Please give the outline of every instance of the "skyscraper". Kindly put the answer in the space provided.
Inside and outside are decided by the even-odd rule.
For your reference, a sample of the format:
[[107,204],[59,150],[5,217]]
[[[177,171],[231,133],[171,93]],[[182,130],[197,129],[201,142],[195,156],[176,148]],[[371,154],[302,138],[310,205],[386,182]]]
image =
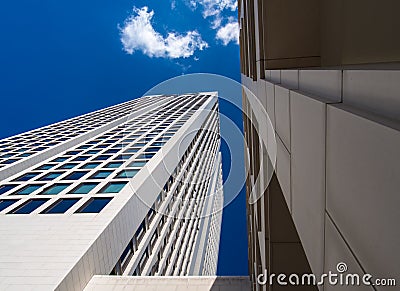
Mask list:
[[[381,2],[372,0],[337,1],[323,0],[266,0],[239,0],[240,47],[242,83],[247,88],[243,90],[244,131],[248,150],[247,168],[249,175],[247,180],[249,245],[249,268],[254,290],[295,290],[299,286],[260,285],[256,278],[267,270],[271,274],[315,274],[317,278],[330,272],[363,275],[371,274],[375,278],[395,278],[399,282],[398,265],[400,254],[397,250],[400,243],[400,232],[397,225],[400,218],[399,205],[400,117],[400,42],[397,36],[400,20],[396,13],[400,8],[400,1],[389,0]],[[317,286],[302,286],[303,290],[387,290],[381,286],[346,286],[328,283]],[[250,199],[253,195],[260,199]]]
[[0,141],[0,289],[82,290],[94,275],[216,275],[223,199],[217,92],[194,94],[147,96],[4,139]]

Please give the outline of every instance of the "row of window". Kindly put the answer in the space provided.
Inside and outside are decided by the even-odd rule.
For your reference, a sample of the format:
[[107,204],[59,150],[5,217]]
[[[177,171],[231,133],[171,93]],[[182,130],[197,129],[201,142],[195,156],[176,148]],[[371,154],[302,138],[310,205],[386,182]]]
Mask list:
[[[0,163],[2,163],[4,167],[5,165],[13,163],[19,160],[19,158],[27,157],[37,152],[45,149],[51,146],[53,146],[64,141],[70,139],[66,137],[65,136],[66,132],[63,132],[63,135],[52,135],[52,139],[44,139],[43,141],[48,142],[49,141],[54,141],[55,136],[56,137],[61,137],[61,139],[57,142],[55,143],[53,142],[45,145],[47,146],[43,148],[37,148],[39,149],[29,152],[24,152],[30,149],[34,146],[38,146],[43,144],[43,142],[42,143],[38,142],[31,144],[30,143],[30,148],[25,148],[21,147],[14,153],[8,153],[4,155],[0,155]],[[73,137],[78,135],[81,133],[76,131],[69,137]],[[18,159],[9,159],[9,158],[14,156],[18,157],[16,158]],[[6,159],[8,160],[1,161],[2,158]],[[0,144],[0,147],[5,146]]]
[[[209,166],[207,170],[203,167],[202,170],[203,174],[199,174],[197,170],[200,158],[198,152],[202,152],[204,157],[205,155],[207,160],[200,163],[208,165],[212,165],[211,160],[215,158],[215,154],[218,149],[215,147],[213,156],[204,154],[205,147],[206,145],[210,146],[211,142],[209,142],[210,132],[205,133],[204,125],[199,131],[204,134],[201,139],[202,141],[203,139],[201,148],[197,148],[194,157],[197,157],[196,162],[192,157],[188,164],[190,171],[184,171],[184,180],[186,181],[188,173],[198,173],[195,177],[195,181],[193,181],[191,190],[185,186],[184,192],[184,196],[178,206],[178,210],[182,209],[179,218],[189,218],[193,219],[192,211],[188,206],[183,207],[182,202],[185,198],[187,202],[190,201],[186,198],[190,194],[191,198],[199,198],[199,195],[204,195],[206,189],[208,189],[208,180],[199,183],[198,181],[199,177],[204,176],[204,172],[212,170]],[[175,221],[174,229],[177,229],[173,238],[169,237],[169,240],[174,242],[167,251],[167,254],[164,254],[166,262],[163,269],[159,270],[160,265],[159,262],[162,256],[158,253],[159,260],[151,267],[151,275],[155,275],[157,273],[160,275],[166,275],[167,267],[173,264],[172,270],[180,270],[183,266],[183,259],[178,267],[177,254],[174,261],[172,255],[174,249],[179,248],[178,254],[189,251],[179,245],[181,244],[183,234],[188,235],[193,230],[197,229],[196,224],[198,223],[198,219],[196,219],[196,223],[193,224],[191,230],[187,229],[189,224],[186,224],[185,230],[182,228],[184,224],[182,219],[180,219],[179,224]],[[216,125],[215,124],[208,126],[206,126],[211,128]],[[193,203],[196,200],[192,200],[192,205],[198,203]],[[166,245],[160,249],[163,251]],[[202,209],[199,205],[197,209]],[[209,113],[208,120],[210,117]],[[213,110],[215,110],[214,106]]]
[[[12,137],[0,141],[0,148],[13,145],[13,143],[17,143],[24,142],[30,145],[42,144],[50,141],[68,134],[73,134],[80,129],[85,129],[93,126],[89,126],[89,123],[104,120],[108,120],[116,115],[111,113],[119,113],[124,110],[132,110],[132,106],[136,107],[141,104],[146,105],[150,104],[149,100],[143,99],[138,99],[104,109],[99,111],[90,113],[44,127]],[[47,134],[49,136],[42,139],[39,139]],[[84,121],[80,124],[79,120]],[[19,146],[23,146],[23,144],[18,144]]]
[[[56,179],[62,176],[63,174],[68,173],[65,177],[61,178],[61,180],[78,180],[85,176],[90,171],[75,171],[71,172],[59,171],[47,173],[41,177],[36,179],[36,181],[51,181]],[[102,179],[106,178],[112,174],[115,170],[99,170],[95,172],[95,173],[85,179]],[[42,172],[29,172],[11,181],[13,182],[28,181],[44,173]],[[126,169],[118,172],[115,178],[132,178],[140,169]]]
[[[30,132],[25,133],[0,141],[0,152],[1,149],[12,145],[12,142],[30,142],[35,139],[39,141],[28,145],[38,146],[51,141],[55,138],[62,137],[68,135],[76,136],[77,128],[85,129],[90,126],[86,124],[81,124],[76,120],[80,119],[86,122],[97,122],[103,120],[107,120],[111,117],[115,116],[115,113],[120,113],[123,108],[126,110],[136,110],[148,105],[157,100],[153,98],[148,98],[144,97],[144,98],[139,99],[104,109],[100,111],[91,113],[68,120],[41,128]],[[52,135],[45,139],[37,139],[46,133]],[[98,115],[104,115],[107,117],[102,117]],[[23,144],[18,144],[18,146],[23,146]],[[141,104],[143,106],[137,106]],[[60,134],[54,134],[58,132]]]
[[71,139],[81,134],[114,120],[131,112],[131,108],[137,104],[144,103],[140,108],[148,105],[149,101],[145,100],[136,100],[127,104],[119,105],[96,112],[91,113],[58,123],[12,137],[0,141],[0,164],[4,166],[8,165],[34,154]]
[[[165,275],[169,266],[173,264],[172,270],[178,270],[178,271],[182,268],[183,260],[180,260],[180,265],[178,265],[178,257],[184,253],[191,251],[181,245],[184,239],[184,237],[190,235],[192,231],[197,229],[198,218],[197,217],[195,223],[192,223],[191,229],[188,229],[190,224],[186,222],[185,224],[184,219],[175,219],[174,223],[168,231],[167,235],[168,237],[168,241],[172,242],[167,249],[166,253],[162,255],[158,254],[159,258],[165,257],[165,262],[164,266],[161,270],[159,262],[154,263],[156,264],[151,268],[151,275],[155,275],[157,273],[160,275]],[[199,184],[196,183],[192,185],[191,191],[187,188],[184,189],[184,195],[185,195],[179,203],[177,210],[181,212],[179,216],[181,218],[189,218],[193,219],[193,215],[195,208],[195,204],[197,206],[197,210],[201,209],[201,206],[196,204],[194,199],[190,200],[185,197],[190,194],[190,196],[197,195],[204,195],[205,192],[199,189]],[[167,246],[166,242],[163,242],[160,252],[164,250]],[[190,206],[183,206],[182,202],[186,200],[186,205],[191,201]],[[172,227],[175,231],[175,233],[172,237],[171,232]],[[177,252],[175,253],[175,257],[172,256],[176,248]],[[197,178],[201,176],[202,175],[197,175]],[[193,167],[192,169],[189,171],[193,171]],[[204,174],[205,169],[203,169]],[[190,246],[194,244],[189,244]],[[193,164],[193,162],[189,164]]]
[[[95,144],[101,141],[103,139],[99,138],[96,142],[96,140],[88,142],[87,144],[79,147],[75,150],[67,151],[64,155],[64,157],[57,158],[50,162],[65,162],[68,158],[67,156],[79,155],[79,156],[69,161],[72,163],[65,164],[58,169],[71,169],[78,164],[72,162],[77,162],[84,161],[90,158],[90,155],[96,154],[101,150],[97,149],[92,149],[85,152],[82,152],[83,149],[89,148],[91,144]],[[160,148],[165,142],[159,142],[152,144],[149,148],[145,150],[144,154],[137,158],[151,158]],[[105,151],[102,155],[97,156],[92,159],[92,161],[103,161],[108,159],[112,156],[105,154],[111,154],[116,153],[121,149],[110,149]],[[119,140],[112,137],[115,139],[111,139],[98,146],[97,148],[106,148],[108,144],[113,144]],[[147,145],[144,143],[140,144],[139,142],[135,143],[137,147],[132,147],[126,150],[126,152],[136,152],[141,148],[137,146]],[[113,158],[116,159],[129,159],[132,155],[124,154]],[[44,178],[50,179],[55,178],[58,174],[52,174],[48,177]],[[39,167],[39,169],[49,169],[50,166],[43,165],[45,166]],[[122,125],[115,130],[111,130],[118,134],[118,129],[122,129],[123,127]],[[168,138],[172,136],[174,132],[166,133],[167,137]],[[129,142],[134,141],[134,139],[127,139],[123,141]],[[97,165],[94,163],[88,165],[88,167],[93,167]],[[176,129],[178,129],[183,123],[182,121]],[[140,135],[135,134],[138,138]],[[144,131],[140,133],[144,133]],[[122,136],[118,136],[121,138]]]
[[[153,209],[158,210],[163,200],[168,195],[166,195],[170,190],[179,172],[181,171],[185,161],[201,134],[206,134],[200,129],[184,154],[174,172],[166,183],[162,191],[158,196],[152,208],[137,230],[134,236],[125,249],[122,254],[111,274],[122,274],[139,243],[155,214]],[[164,224],[165,220],[165,216],[162,216],[156,230],[152,235],[150,242],[143,254],[134,273],[137,275],[141,274],[146,263]],[[180,200],[173,197],[167,207],[167,212],[171,211],[174,204],[178,203],[177,211],[179,211],[183,206],[183,201],[189,192],[188,183],[183,191],[182,188],[184,186],[182,181],[179,181],[174,192],[176,194],[181,192],[181,189],[184,193],[184,197]],[[168,240],[167,238],[172,239],[168,236],[172,229],[170,224],[169,229],[160,251],[158,254],[159,259],[152,268],[152,274],[155,274],[158,270],[158,263],[160,259]],[[184,178],[190,171],[187,169],[192,166],[194,158],[198,157],[197,153],[205,146],[203,143],[202,148],[197,148],[187,165],[187,167],[184,171]],[[179,228],[184,224],[180,221]],[[213,158],[209,156],[208,158]]]
[[[56,195],[68,188],[72,184],[68,183],[56,183],[44,189],[36,194],[40,195]],[[119,181],[115,182],[111,182],[107,183],[104,187],[99,190],[98,193],[119,193],[122,189],[128,182],[124,181]],[[100,183],[94,182],[83,182],[76,187],[67,193],[74,194],[87,194]],[[29,184],[14,192],[9,195],[28,195],[44,187],[46,184]],[[0,188],[0,195],[11,190],[18,185],[2,185]]]
[[[57,194],[68,188],[72,184],[68,183],[57,183],[46,188],[38,194],[51,195]],[[69,192],[72,194],[87,194],[100,183],[90,182],[80,184]],[[118,183],[109,183],[101,189],[98,193],[117,193],[124,187]],[[27,185],[13,194],[27,195],[40,189],[43,185],[36,184],[34,185]],[[67,161],[66,157],[61,157],[53,160],[50,163],[43,165],[36,170],[49,170],[57,165],[52,163],[61,163]],[[143,158],[149,159],[155,154],[151,152],[158,151],[165,141],[152,144],[153,147],[148,150],[151,153],[144,153]],[[63,172],[55,172],[44,175],[39,181],[47,181],[52,180],[60,176]],[[63,199],[56,200],[60,202],[59,209],[63,209],[64,205],[70,204],[80,198],[63,198]],[[122,175],[118,178],[130,178],[138,172],[138,169],[134,169],[130,170],[126,170],[120,173]],[[28,173],[16,179],[18,181],[27,181],[39,175],[41,173]],[[69,174],[69,178],[73,180],[82,178],[87,172],[80,171],[76,171]],[[104,178],[110,174],[110,171],[99,171],[90,177],[99,179]],[[80,164],[69,161],[56,169],[70,169]],[[4,185],[0,187],[0,195],[13,189],[16,185]],[[101,163],[97,162],[90,162],[81,167],[82,168],[91,169],[96,167]],[[107,167],[114,168],[121,166],[122,162],[115,161],[107,164]],[[37,205],[41,200],[37,198],[28,201],[35,200],[26,204],[28,208],[32,205]],[[80,154],[82,152],[72,150],[65,153],[66,156],[72,156]],[[135,161],[129,165],[136,166],[143,166],[146,161]],[[78,148],[82,149],[88,148],[92,145],[97,143],[95,142],[90,142]],[[17,199],[4,199],[3,206],[7,206],[11,202]],[[99,152],[95,150],[85,152],[89,154],[95,154]],[[185,122],[180,122],[178,127],[175,128],[176,131]],[[115,128],[113,133],[118,133]],[[185,117],[186,121],[189,117]],[[96,202],[98,198],[94,198]],[[127,140],[130,142],[134,140]],[[127,184],[125,181],[123,185]],[[172,136],[173,132],[169,135]],[[10,213],[15,213],[11,211]]]
[[[200,194],[203,198],[209,186],[209,179],[199,181],[200,177],[208,176],[211,169],[209,166],[207,169],[203,168],[203,175],[197,175],[194,192],[196,192],[196,197],[200,204],[192,203],[192,207],[196,207],[197,213],[192,209],[187,208],[181,217],[194,220],[190,229],[188,229],[190,225],[186,225],[185,229],[181,231],[182,223],[178,225],[178,229],[175,235],[176,245],[177,251],[174,259],[171,255],[172,251],[166,261],[166,265],[163,270],[160,270],[159,274],[165,275],[166,267],[172,265],[171,270],[176,274],[186,275],[186,271],[188,267],[188,260],[183,258],[187,258],[191,256],[183,256],[184,253],[189,254],[193,251],[194,244],[193,240],[195,236],[193,233],[197,231],[197,226],[199,222],[200,210],[201,212],[204,203],[204,199],[201,199]],[[214,164],[210,161],[214,160],[217,149],[217,147],[214,148],[213,155],[205,155],[207,159],[201,163],[209,165]],[[197,173],[196,169],[200,162],[196,162],[194,167],[191,169]],[[187,247],[180,246],[181,243],[185,243]],[[212,144],[207,142],[202,145],[210,145]],[[207,138],[211,136],[209,132]],[[204,151],[204,146],[201,150]]]
[[[39,214],[59,214],[64,213],[77,203],[81,198],[62,198],[57,200],[51,205],[41,212]],[[74,213],[99,213],[112,199],[112,197],[93,197]],[[8,212],[6,214],[29,214],[36,210],[50,200],[45,198],[33,198],[35,199],[30,199]],[[0,212],[7,208],[11,206],[15,203],[19,201],[18,199],[2,199],[0,202]]]
[[[135,233],[135,234],[128,244],[114,268],[111,274],[117,275],[121,275],[125,269],[130,259],[133,255],[141,241],[148,227],[155,215],[155,211],[157,211],[166,197],[174,181],[174,176],[179,172],[184,161],[187,157],[190,150],[191,151],[194,145],[194,143],[198,138],[200,131],[198,133],[181,159],[180,162],[174,172],[166,183],[162,191],[158,196],[155,202],[145,218],[139,226]],[[166,217],[162,216],[156,231],[154,232],[150,241],[150,250],[148,247],[145,251],[138,265],[138,270],[134,273],[140,274],[143,267],[146,262],[158,236],[165,222],[165,218]],[[173,201],[172,200],[166,209],[171,210],[170,205]],[[179,191],[180,189],[176,190]]]

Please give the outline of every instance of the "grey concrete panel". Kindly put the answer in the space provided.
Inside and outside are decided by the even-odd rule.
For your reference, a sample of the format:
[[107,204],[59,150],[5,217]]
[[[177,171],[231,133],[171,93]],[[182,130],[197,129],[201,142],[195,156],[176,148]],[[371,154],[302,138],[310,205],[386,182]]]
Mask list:
[[323,262],[324,246],[323,242],[324,230],[325,196],[325,135],[326,113],[326,104],[321,101],[297,92],[291,91],[290,95],[291,109],[291,172],[292,216],[304,248],[312,269],[315,274],[321,274],[323,270]]
[[271,82],[272,82],[276,84],[280,84],[281,82],[281,71],[279,70],[271,70],[270,73],[271,71],[270,78]]
[[[326,218],[326,223],[325,242],[326,246],[325,257],[325,273],[332,272],[338,275],[337,267],[339,263],[344,263],[347,267],[347,272],[342,273],[345,275],[348,274],[356,274],[361,277],[364,273],[360,266],[353,255],[340,235],[332,222],[328,216]],[[349,290],[356,291],[370,291],[374,290],[372,287],[364,285],[356,286],[350,286],[335,284],[337,285],[330,284],[325,280],[326,284],[324,284],[324,291],[341,291],[341,290],[345,291]]]
[[266,82],[266,86],[267,102],[267,113],[270,119],[273,126],[274,128],[275,126],[275,93],[274,86],[272,83],[268,82]]
[[285,147],[279,137],[276,138],[277,146],[277,158],[276,164],[277,176],[280,184],[287,204],[290,212],[292,211],[291,204],[291,188],[290,183],[291,185],[290,170],[290,155]]
[[291,147],[290,144],[290,105],[289,90],[280,86],[275,85],[275,116],[276,122],[275,126],[277,134],[279,135],[289,152]]
[[396,70],[388,70],[384,71],[380,70],[345,70],[343,73],[343,103],[361,108],[381,115],[399,120],[400,104],[400,71]]
[[260,102],[263,106],[266,111],[267,107],[267,103],[266,82],[263,80],[259,80],[257,83],[257,85],[258,89],[257,94],[258,92],[257,97],[258,98]]
[[269,81],[271,80],[271,70],[265,70],[265,79]]
[[343,105],[328,105],[327,116],[327,210],[366,271],[376,276],[387,277],[398,275],[400,256],[398,249],[400,242],[400,232],[398,226],[400,219],[399,205],[400,201],[399,191],[400,187],[400,132],[392,127],[386,126],[384,120],[376,121],[376,116],[363,115],[350,107]]
[[339,102],[341,101],[342,91],[342,70],[299,70],[299,90],[308,93],[314,94],[332,101]]
[[299,83],[299,71],[297,70],[281,70],[281,85],[289,89],[298,89]]

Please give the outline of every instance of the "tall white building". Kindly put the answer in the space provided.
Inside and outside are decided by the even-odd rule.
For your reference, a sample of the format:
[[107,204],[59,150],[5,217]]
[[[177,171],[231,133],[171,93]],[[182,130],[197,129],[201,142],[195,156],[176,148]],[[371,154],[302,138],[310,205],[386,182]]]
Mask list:
[[83,290],[94,275],[215,275],[216,271],[223,201],[218,106],[217,93],[147,96],[1,140],[0,151],[0,290]]

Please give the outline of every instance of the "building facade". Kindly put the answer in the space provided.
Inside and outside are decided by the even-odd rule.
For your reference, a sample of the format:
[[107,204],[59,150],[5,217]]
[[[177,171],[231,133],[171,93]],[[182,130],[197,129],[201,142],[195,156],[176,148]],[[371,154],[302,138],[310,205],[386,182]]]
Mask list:
[[94,275],[153,276],[216,275],[223,200],[219,126],[219,114],[217,92],[194,94],[147,96],[4,139],[0,141],[0,289],[15,290],[83,290]]
[[103,276],[95,275],[89,282],[84,291],[106,291],[110,290],[121,291],[125,290],[140,291],[146,291],[150,290],[155,291],[186,291],[190,290],[203,291],[246,291],[250,290],[250,282],[248,276],[243,277],[239,276],[225,276],[221,277],[215,276],[176,276],[172,277],[166,276],[149,276],[145,277],[139,276]]
[[[314,274],[318,277],[331,271],[338,273],[339,264],[344,263],[346,267],[344,274],[372,275],[372,280],[393,278],[400,285],[398,272],[400,257],[397,249],[400,244],[400,233],[396,222],[400,220],[399,204],[400,150],[400,43],[397,37],[400,21],[396,13],[400,8],[399,1],[351,1],[239,0],[240,49],[243,98],[244,123],[246,144],[247,187],[248,199],[256,191],[259,199],[248,204],[249,254],[249,268],[253,290],[387,290],[391,288],[377,284],[353,286],[325,283],[318,286],[299,286],[257,283],[257,277],[265,272],[277,274]],[[268,127],[266,116],[270,119],[272,126]]]

